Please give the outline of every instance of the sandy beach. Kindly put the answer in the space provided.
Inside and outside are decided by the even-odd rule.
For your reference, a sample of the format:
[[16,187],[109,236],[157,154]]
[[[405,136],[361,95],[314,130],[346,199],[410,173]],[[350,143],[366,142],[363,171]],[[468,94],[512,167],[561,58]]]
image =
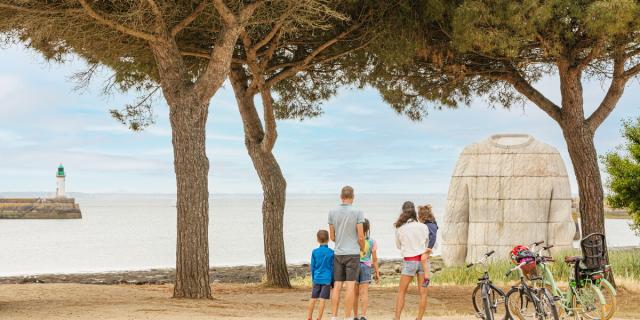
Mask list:
[[[171,299],[172,285],[97,285],[75,284],[12,284],[0,286],[0,319],[23,320],[48,319],[55,320],[80,319],[139,320],[152,320],[249,319],[304,319],[309,292],[309,288],[297,288],[288,290],[263,288],[255,284],[221,284],[213,286],[214,300],[195,300]],[[471,287],[447,286],[433,286],[430,290],[429,306],[426,319],[475,319],[472,314],[470,302]],[[395,294],[395,288],[376,288],[371,289],[370,319],[391,319]],[[637,319],[637,315],[640,310],[640,292],[622,289],[618,302],[620,308],[615,319]],[[418,300],[414,289],[408,296],[409,305],[404,319],[413,319],[416,309],[410,302]]]

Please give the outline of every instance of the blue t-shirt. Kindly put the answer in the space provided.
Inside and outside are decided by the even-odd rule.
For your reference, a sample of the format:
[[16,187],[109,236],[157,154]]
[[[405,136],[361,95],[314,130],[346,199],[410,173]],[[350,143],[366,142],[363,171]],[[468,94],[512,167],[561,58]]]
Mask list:
[[364,215],[362,211],[353,207],[352,205],[342,204],[341,206],[329,212],[328,224],[334,226],[335,232],[335,255],[360,255],[360,247],[358,242],[357,225],[364,223]]
[[333,283],[333,269],[334,251],[325,244],[313,250],[310,264],[312,280],[313,284],[326,285]]

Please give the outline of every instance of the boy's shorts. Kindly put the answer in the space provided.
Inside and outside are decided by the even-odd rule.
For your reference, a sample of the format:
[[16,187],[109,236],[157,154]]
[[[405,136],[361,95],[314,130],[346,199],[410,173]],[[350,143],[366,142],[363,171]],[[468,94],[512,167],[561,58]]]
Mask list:
[[361,262],[360,267],[360,271],[357,283],[362,284],[367,284],[371,283],[372,279],[372,273],[371,275],[372,267],[367,265]]
[[357,281],[359,276],[360,268],[360,255],[334,255],[334,281],[344,282],[345,281]]
[[312,293],[311,298],[314,299],[322,299],[329,300],[330,298],[331,289],[332,289],[330,284],[325,284],[327,285],[321,284],[314,284],[312,288]]

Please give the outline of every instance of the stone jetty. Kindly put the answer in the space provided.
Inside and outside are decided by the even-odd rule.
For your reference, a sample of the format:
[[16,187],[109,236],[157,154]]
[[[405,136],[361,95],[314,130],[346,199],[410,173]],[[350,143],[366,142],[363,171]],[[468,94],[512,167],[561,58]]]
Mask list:
[[81,219],[82,217],[79,205],[75,203],[75,199],[71,198],[55,198],[51,199],[37,198],[0,198],[0,219]]

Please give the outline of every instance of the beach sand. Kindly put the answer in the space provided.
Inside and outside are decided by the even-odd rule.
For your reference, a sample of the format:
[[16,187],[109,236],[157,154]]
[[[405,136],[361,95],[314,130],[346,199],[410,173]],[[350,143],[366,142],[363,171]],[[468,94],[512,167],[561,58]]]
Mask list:
[[[171,299],[172,285],[97,285],[75,284],[11,284],[0,286],[0,319],[23,320],[49,319],[56,320],[78,319],[149,320],[252,319],[305,319],[309,292],[308,288],[298,288],[289,290],[264,288],[257,285],[225,284],[214,284],[214,300],[197,300]],[[432,286],[430,290],[430,304],[425,319],[474,319],[470,303],[471,287],[445,286]],[[395,298],[395,288],[371,288],[369,319],[391,319]],[[640,310],[640,292],[623,290],[618,302],[620,308],[617,319],[637,319],[637,315]],[[415,290],[409,294],[407,311],[403,319],[415,319],[417,296]],[[331,318],[325,312],[325,319]]]

